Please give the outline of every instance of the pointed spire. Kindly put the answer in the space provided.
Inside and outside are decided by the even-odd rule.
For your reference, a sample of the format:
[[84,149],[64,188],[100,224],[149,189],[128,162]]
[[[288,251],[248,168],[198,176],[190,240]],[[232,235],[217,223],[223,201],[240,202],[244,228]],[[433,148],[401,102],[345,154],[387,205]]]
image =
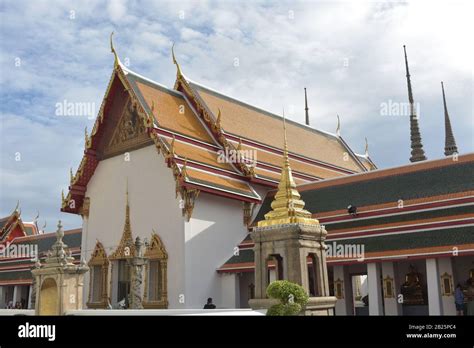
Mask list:
[[70,169],[70,185],[73,185],[74,181],[74,177],[72,167]]
[[341,128],[340,119],[339,115],[337,115],[337,123],[336,134],[339,138],[341,135],[341,131],[340,133]]
[[305,119],[306,125],[310,126],[309,115],[309,111],[307,98],[307,94],[306,87],[304,88],[305,96]]
[[369,155],[369,147],[367,137],[365,137],[365,157],[367,157],[368,159]]
[[420,133],[418,123],[418,118],[416,114],[415,108],[410,77],[407,56],[406,51],[406,47],[407,46],[403,45],[405,58],[406,74],[408,91],[408,95],[410,106],[410,122],[411,144],[411,154],[410,161],[415,162],[422,161],[427,159],[424,152]]
[[444,108],[445,124],[445,145],[444,152],[445,156],[450,156],[454,154],[454,153],[458,153],[458,151],[453,133],[447,107],[443,82],[441,82],[443,99]]
[[170,147],[170,157],[175,157],[175,137],[173,133],[171,144]]
[[176,65],[177,69],[177,78],[180,78],[178,77],[182,76],[182,74],[180,66],[176,59],[174,51],[174,45],[175,45],[173,41],[172,48],[172,55],[173,63]]
[[118,65],[119,67],[120,62],[117,54],[113,44],[113,37],[114,33],[112,30],[112,33],[110,35],[110,43],[111,51],[114,55],[114,67],[115,69]]
[[221,127],[221,111],[219,107],[218,112],[218,114],[216,122],[216,126],[219,130]]
[[130,217],[129,193],[128,188],[128,176],[126,179],[126,203],[125,218],[123,230],[121,239],[119,245],[115,251],[110,255],[110,259],[120,259],[134,257],[135,255],[135,248],[132,235]]
[[237,147],[237,151],[241,151],[242,149],[242,140],[243,139],[239,138],[238,146]]
[[183,177],[184,178],[186,179],[188,177],[187,172],[187,157],[185,157],[184,162],[184,163],[181,169],[181,173]]
[[126,178],[126,210],[125,221],[124,232],[126,229],[130,230],[130,212],[129,199],[128,182],[128,178]]
[[296,188],[296,185],[293,178],[289,160],[288,151],[285,116],[283,110],[283,128],[284,132],[283,163],[280,181],[278,186],[278,190],[271,205],[272,210],[265,215],[265,220],[259,221],[258,223],[258,227],[263,227],[284,224],[297,223],[310,224],[314,225],[319,223],[317,219],[312,219],[311,213],[303,209],[305,204]]

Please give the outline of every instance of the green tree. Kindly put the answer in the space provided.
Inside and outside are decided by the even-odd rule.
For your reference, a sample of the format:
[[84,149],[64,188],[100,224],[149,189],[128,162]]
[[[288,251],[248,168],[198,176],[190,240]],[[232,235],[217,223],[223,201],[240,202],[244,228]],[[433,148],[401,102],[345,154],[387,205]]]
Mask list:
[[268,309],[267,314],[269,316],[287,316],[296,315],[300,313],[302,309],[307,303],[309,298],[302,286],[285,280],[278,280],[280,281],[275,281],[269,284],[266,291],[268,298],[278,299],[280,303],[272,306]]

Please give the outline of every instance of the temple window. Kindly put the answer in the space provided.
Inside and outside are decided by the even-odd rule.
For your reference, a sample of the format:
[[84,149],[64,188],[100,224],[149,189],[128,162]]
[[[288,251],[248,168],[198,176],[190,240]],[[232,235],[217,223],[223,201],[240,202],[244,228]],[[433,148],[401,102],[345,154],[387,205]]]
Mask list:
[[90,308],[106,308],[108,303],[107,281],[109,262],[103,245],[98,240],[95,247],[88,265],[90,268],[90,272],[89,295],[87,305]]
[[145,286],[143,300],[143,308],[168,308],[167,289],[167,267],[168,255],[164,246],[159,236],[155,233],[153,233],[150,244],[147,247],[144,256],[147,260],[145,267]]

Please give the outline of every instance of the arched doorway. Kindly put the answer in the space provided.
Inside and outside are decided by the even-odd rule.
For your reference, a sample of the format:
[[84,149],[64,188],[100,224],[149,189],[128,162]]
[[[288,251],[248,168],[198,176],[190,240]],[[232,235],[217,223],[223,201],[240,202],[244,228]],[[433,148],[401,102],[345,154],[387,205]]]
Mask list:
[[44,280],[42,284],[40,292],[39,315],[59,315],[58,306],[58,291],[56,282],[53,278],[49,278]]

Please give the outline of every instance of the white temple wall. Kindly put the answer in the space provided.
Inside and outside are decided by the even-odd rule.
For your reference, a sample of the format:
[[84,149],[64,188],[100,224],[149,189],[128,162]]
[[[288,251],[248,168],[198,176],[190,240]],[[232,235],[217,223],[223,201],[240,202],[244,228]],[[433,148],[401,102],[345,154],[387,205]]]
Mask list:
[[247,236],[247,229],[243,222],[243,202],[202,192],[196,200],[192,217],[185,228],[186,287],[186,308],[202,308],[208,297],[212,297],[214,302],[218,308],[228,307],[231,303],[237,303],[240,296],[237,291],[221,291],[228,285],[215,270],[233,255],[234,249]]
[[[167,167],[162,155],[157,154],[156,147],[154,145],[129,152],[130,161],[125,161],[125,155],[120,155],[101,161],[88,185],[86,196],[90,197],[90,209],[89,218],[84,220],[82,243],[83,256],[87,262],[98,239],[103,244],[108,256],[115,251],[120,241],[124,225],[126,201],[126,182],[128,182],[130,213],[132,234],[134,239],[138,236],[142,239],[146,238],[150,240],[153,228],[159,235],[168,253],[168,294],[169,308],[185,308],[185,304],[179,303],[179,295],[183,293],[185,288],[184,274],[184,221],[179,204],[179,198],[175,199],[175,183],[171,169]],[[84,288],[84,302],[88,302],[89,274],[86,274]]]

